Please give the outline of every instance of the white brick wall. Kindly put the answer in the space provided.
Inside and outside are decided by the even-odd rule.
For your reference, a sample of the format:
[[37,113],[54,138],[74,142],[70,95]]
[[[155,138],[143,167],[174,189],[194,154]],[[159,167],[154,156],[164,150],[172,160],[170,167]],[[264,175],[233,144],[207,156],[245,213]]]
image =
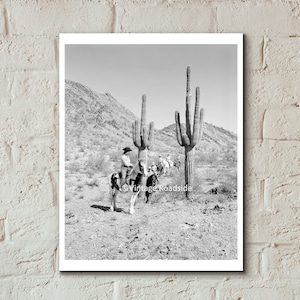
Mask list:
[[[264,1],[260,0],[231,1],[213,0],[168,0],[145,1],[133,0],[61,0],[10,0],[0,2],[0,134],[0,299],[216,299],[273,299],[300,300],[300,155],[299,127],[300,109],[300,38],[300,10],[298,2],[285,0]],[[57,144],[58,62],[57,37],[60,32],[241,32],[245,34],[245,196],[245,273],[69,273],[59,274],[57,261],[58,231],[58,159]]]

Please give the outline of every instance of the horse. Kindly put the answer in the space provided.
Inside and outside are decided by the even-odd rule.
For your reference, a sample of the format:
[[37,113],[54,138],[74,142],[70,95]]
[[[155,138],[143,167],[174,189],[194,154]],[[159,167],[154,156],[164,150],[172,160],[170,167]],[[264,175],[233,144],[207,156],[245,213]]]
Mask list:
[[179,171],[181,166],[181,162],[180,159],[176,159],[174,162],[174,166],[177,170],[178,171]]
[[157,173],[155,171],[147,178],[146,185],[146,190],[145,195],[146,199],[145,203],[148,203],[149,200],[151,200],[152,193],[155,191],[155,188],[158,182],[159,182]]
[[157,166],[158,174],[161,175],[165,175],[169,173],[170,166],[167,160],[166,159],[162,159],[157,162]]
[[171,170],[174,166],[174,162],[172,160],[168,159],[166,160],[169,165],[169,167]]
[[[139,162],[135,165],[131,171],[129,178],[126,179],[126,182],[129,189],[132,190],[132,193],[130,201],[130,213],[133,214],[134,212],[134,206],[135,200],[140,191],[140,187],[143,183],[143,178],[147,176],[147,172],[146,165],[143,161],[139,160]],[[114,172],[109,176],[110,196],[111,202],[110,209],[111,211],[115,211],[117,209],[116,204],[116,199],[117,195],[120,191],[122,192],[120,185],[121,179],[121,172]]]

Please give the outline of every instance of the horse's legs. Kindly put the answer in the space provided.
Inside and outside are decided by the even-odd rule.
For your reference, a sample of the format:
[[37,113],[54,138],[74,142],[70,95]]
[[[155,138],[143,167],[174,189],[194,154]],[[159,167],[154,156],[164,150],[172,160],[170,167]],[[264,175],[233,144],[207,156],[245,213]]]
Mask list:
[[149,193],[147,190],[145,193],[145,203],[148,203],[150,194]]
[[134,205],[137,197],[139,193],[140,192],[133,192],[130,200],[130,214],[134,214]]
[[[146,193],[146,199],[145,203],[149,203],[148,202],[151,204],[151,200],[152,193]],[[149,201],[150,201],[150,202],[149,202]]]
[[116,209],[116,202],[117,190],[118,189],[115,188],[111,189],[111,204],[110,209],[111,211],[115,211]]

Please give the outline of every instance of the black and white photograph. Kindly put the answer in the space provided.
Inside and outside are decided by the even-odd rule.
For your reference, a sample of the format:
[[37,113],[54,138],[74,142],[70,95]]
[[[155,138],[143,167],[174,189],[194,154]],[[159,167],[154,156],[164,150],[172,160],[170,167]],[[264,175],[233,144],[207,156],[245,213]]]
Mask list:
[[60,271],[243,271],[243,34],[73,34],[60,34],[59,41],[59,135],[59,185],[60,224],[59,261]]

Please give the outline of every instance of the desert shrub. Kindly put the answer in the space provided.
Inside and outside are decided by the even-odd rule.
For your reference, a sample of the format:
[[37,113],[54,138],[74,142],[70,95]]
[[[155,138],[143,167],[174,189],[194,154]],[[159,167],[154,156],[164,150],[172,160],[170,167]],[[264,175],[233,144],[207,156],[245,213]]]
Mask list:
[[90,154],[87,160],[86,169],[86,171],[89,175],[89,177],[93,177],[91,176],[93,175],[100,172],[106,175],[108,175],[111,170],[111,163],[109,157],[110,156],[104,155],[101,153],[97,153],[99,154]]
[[66,166],[66,170],[70,172],[71,174],[75,174],[79,173],[80,169],[80,165],[76,162],[73,162],[71,163]]
[[219,170],[220,183],[221,182],[224,186],[228,187],[228,189],[232,190],[236,190],[237,188],[237,169],[235,168],[226,168]]
[[85,150],[84,146],[82,144],[79,148],[79,152],[82,152],[82,154]]
[[222,163],[228,166],[232,167],[236,167],[237,163],[237,154],[236,149],[228,149],[223,153],[222,158]]
[[219,177],[218,170],[214,168],[208,168],[210,169],[206,169],[204,175],[206,180],[209,181],[218,181],[219,179]]
[[78,190],[82,190],[84,186],[84,185],[81,181],[75,184],[75,185],[77,189]]
[[70,161],[71,159],[71,155],[68,153],[66,153],[65,156],[65,161]]
[[95,178],[88,179],[86,180],[86,184],[91,187],[97,186],[95,187],[99,186],[99,181],[94,177]]
[[113,162],[118,162],[120,161],[121,153],[120,155],[119,151],[111,150],[109,154],[110,156],[110,160]]
[[[165,197],[167,201],[174,202],[178,201],[179,200],[185,200],[185,191],[179,190],[174,190],[174,187],[179,187],[180,190],[180,188],[185,186],[185,176],[183,168],[178,172],[173,174],[175,175],[171,177],[171,181],[166,187],[167,190],[160,191],[161,194],[158,196],[160,199]],[[195,173],[194,177],[194,181],[192,187],[192,197],[194,197],[202,193],[201,179],[197,173]]]
[[212,166],[216,166],[220,164],[220,158],[221,154],[213,149],[212,150],[210,149],[204,151],[203,148],[201,151],[197,151],[195,155],[195,164],[197,167],[208,166],[206,165]]
[[65,195],[65,201],[67,202],[71,200],[72,196],[70,193],[66,192]]

